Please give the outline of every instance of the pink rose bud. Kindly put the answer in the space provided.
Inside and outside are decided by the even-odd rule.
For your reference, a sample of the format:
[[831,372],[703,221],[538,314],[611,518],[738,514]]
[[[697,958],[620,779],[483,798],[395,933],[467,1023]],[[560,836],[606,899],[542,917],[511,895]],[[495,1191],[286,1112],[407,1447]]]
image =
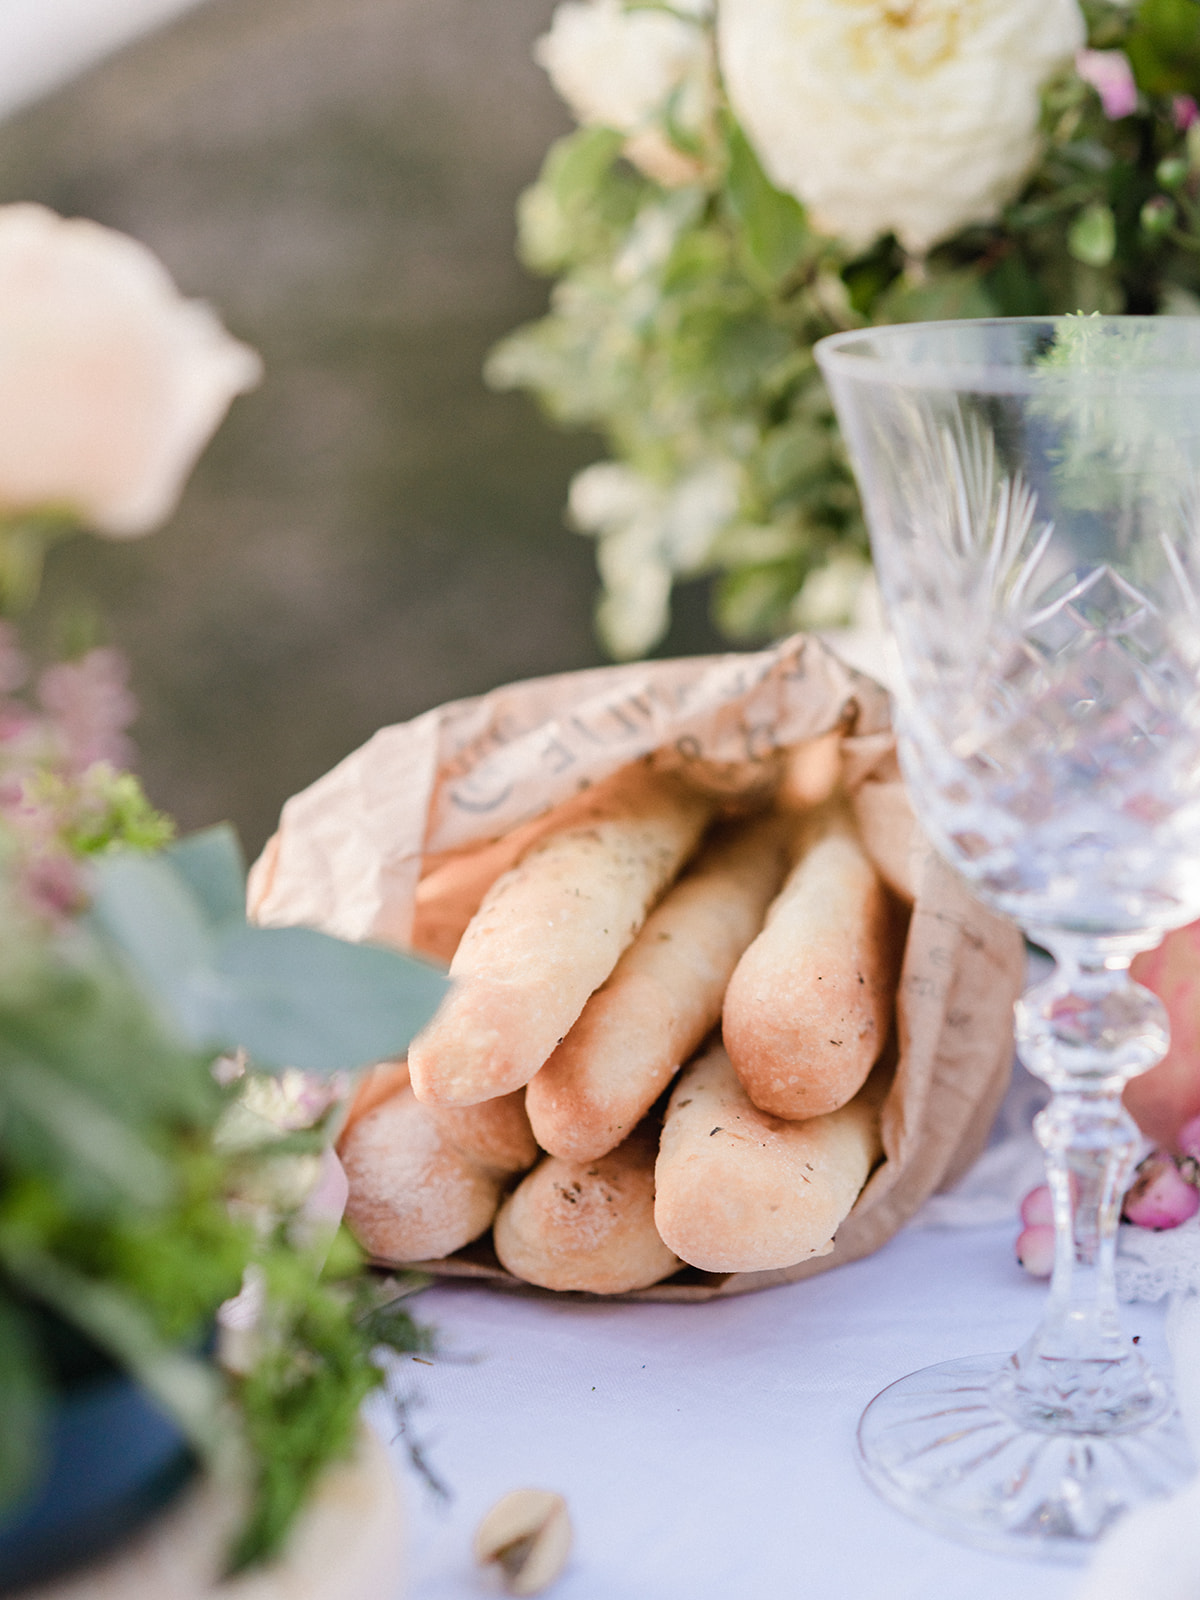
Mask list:
[[1138,93],[1131,65],[1126,55],[1121,50],[1095,50],[1085,49],[1078,52],[1075,59],[1076,70],[1081,78],[1095,89],[1099,96],[1105,117],[1112,121],[1131,115],[1137,109]]
[[1200,107],[1191,95],[1180,94],[1173,97],[1172,102],[1172,114],[1174,125],[1179,132],[1186,132],[1200,117]]
[[[1055,1232],[1053,1226],[1038,1223],[1026,1226],[1016,1240],[1016,1258],[1021,1267],[1032,1276],[1039,1278],[1049,1277],[1052,1273],[1055,1254]],[[1035,1189],[1034,1194],[1041,1192]]]
[[1123,1217],[1135,1225],[1159,1231],[1175,1227],[1195,1214],[1200,1207],[1200,1193],[1183,1177],[1171,1156],[1155,1150],[1140,1163],[1124,1202]]

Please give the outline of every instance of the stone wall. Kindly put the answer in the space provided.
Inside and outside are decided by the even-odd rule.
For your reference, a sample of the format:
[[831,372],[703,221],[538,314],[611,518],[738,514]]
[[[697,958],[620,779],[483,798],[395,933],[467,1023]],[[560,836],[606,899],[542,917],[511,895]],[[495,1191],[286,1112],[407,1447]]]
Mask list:
[[[488,393],[479,372],[491,343],[544,305],[547,286],[524,275],[513,258],[513,204],[567,118],[529,53],[552,12],[551,0],[211,0],[0,128],[0,200],[39,199],[68,214],[89,215],[140,237],[161,255],[185,291],[212,300],[231,329],[262,352],[268,373],[260,391],[235,403],[169,528],[136,546],[75,538],[54,554],[37,622],[42,637],[88,627],[88,612],[130,656],[143,713],[136,732],[148,789],[188,827],[231,816],[256,852],[287,797],[383,724],[509,680],[600,661],[590,622],[596,584],[591,543],[563,530],[562,506],[570,473],[602,452],[597,440],[552,431],[524,397]],[[681,651],[713,647],[699,600],[668,643]]]

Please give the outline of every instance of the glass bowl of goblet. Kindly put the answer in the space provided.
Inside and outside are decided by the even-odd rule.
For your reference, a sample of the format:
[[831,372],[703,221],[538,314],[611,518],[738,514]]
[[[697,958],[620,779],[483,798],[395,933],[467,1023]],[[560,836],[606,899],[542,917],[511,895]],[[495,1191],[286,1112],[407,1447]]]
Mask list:
[[1052,1557],[1077,1558],[1129,1507],[1173,1491],[1194,1469],[1166,1379],[1152,1370],[1122,1331],[1114,1286],[1114,1238],[1139,1136],[1121,1101],[1124,1085],[1166,1053],[1164,1008],[1128,975],[1132,957],[1200,914],[1200,320],[1076,316],[906,325],[837,334],[816,347],[862,492],[880,590],[897,660],[896,722],[901,764],[916,812],[933,843],[987,904],[1009,916],[1056,961],[1053,973],[1017,1003],[1018,1055],[1052,1092],[1034,1127],[1044,1151],[1057,1228],[1054,1272],[1042,1323],[1015,1354],[955,1360],[900,1380],[871,1403],[859,1427],[859,1456],[871,1482],[892,1503],[928,1525],[980,1546]]

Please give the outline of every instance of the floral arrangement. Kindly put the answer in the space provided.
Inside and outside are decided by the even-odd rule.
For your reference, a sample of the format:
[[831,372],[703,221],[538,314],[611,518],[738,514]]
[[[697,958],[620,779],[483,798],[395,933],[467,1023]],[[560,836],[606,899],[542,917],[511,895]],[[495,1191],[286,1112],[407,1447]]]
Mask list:
[[744,0],[562,0],[536,54],[581,125],[555,145],[519,209],[519,250],[529,267],[556,279],[548,316],[503,340],[486,369],[494,386],[531,390],[556,422],[601,433],[611,457],[583,470],[570,486],[569,521],[598,541],[600,633],[615,656],[635,657],[663,639],[675,582],[711,574],[717,624],[735,642],[848,620],[868,567],[867,542],[850,473],[811,350],[819,336],[867,323],[1067,312],[1200,314],[1200,9],[1195,0]]
[[[135,710],[119,656],[104,648],[33,677],[10,621],[0,623],[0,1415],[0,1544],[40,1490],[54,1410],[79,1363],[126,1372],[174,1419],[197,1456],[238,1484],[246,1512],[229,1561],[234,1569],[273,1555],[325,1464],[351,1446],[361,1399],[382,1377],[377,1348],[422,1349],[426,1339],[392,1290],[382,1297],[368,1286],[357,1249],[338,1227],[346,1184],[327,1144],[348,1070],[400,1053],[440,1000],[445,980],[431,968],[387,949],[351,946],[310,930],[248,927],[243,866],[232,832],[221,827],[179,842],[127,770],[126,730]],[[188,469],[234,397],[257,379],[258,358],[227,335],[208,308],[182,300],[159,263],[132,239],[31,206],[0,207],[0,600],[10,613],[32,603],[45,544],[79,524],[119,539],[149,533],[175,505]],[[0,1562],[0,1582],[29,1581]]]

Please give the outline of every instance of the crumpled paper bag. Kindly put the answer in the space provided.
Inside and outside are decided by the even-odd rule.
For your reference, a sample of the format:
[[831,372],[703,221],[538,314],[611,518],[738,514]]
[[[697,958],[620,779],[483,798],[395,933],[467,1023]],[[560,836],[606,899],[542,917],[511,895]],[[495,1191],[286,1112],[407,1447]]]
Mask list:
[[[832,1252],[790,1268],[754,1273],[710,1274],[688,1269],[632,1298],[701,1299],[803,1278],[867,1254],[885,1242],[936,1189],[955,1183],[979,1153],[1008,1080],[1012,1058],[1012,1008],[1024,971],[1023,944],[1016,928],[982,907],[928,846],[912,818],[897,767],[886,691],[844,664],[816,639],[797,636],[762,652],[621,665],[523,682],[434,709],[406,724],[385,728],[283,808],[280,826],[250,874],[250,915],[267,925],[305,924],[346,938],[405,945],[412,935],[416,886],[429,870],[514,831],[631,761],[647,757],[736,804],[772,790],[792,747],[836,733],[865,844],[888,882],[913,904],[897,997],[895,1075],[882,1112],[883,1157],[839,1231]],[[518,1283],[500,1267],[485,1239],[445,1261],[421,1264],[433,1272]]]

